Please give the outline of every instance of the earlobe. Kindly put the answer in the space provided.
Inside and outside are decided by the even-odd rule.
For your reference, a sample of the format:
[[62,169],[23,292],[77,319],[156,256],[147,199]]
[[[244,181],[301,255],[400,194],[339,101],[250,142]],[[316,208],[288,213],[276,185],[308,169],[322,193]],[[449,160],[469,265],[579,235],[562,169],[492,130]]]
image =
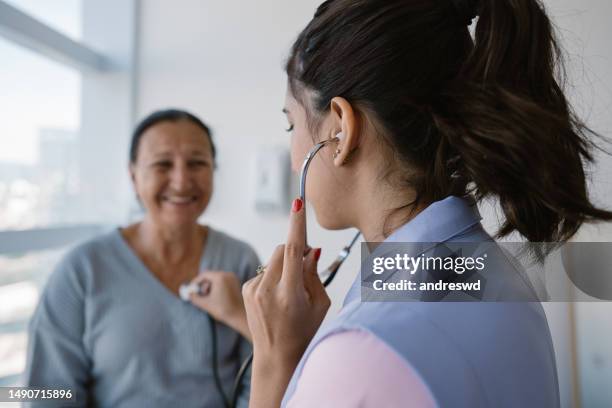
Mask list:
[[336,97],[331,99],[331,109],[332,113],[335,117],[335,122],[336,129],[341,129],[341,131],[335,135],[336,149],[333,155],[334,165],[339,167],[347,163],[348,157],[352,150],[356,149],[358,144],[358,125],[356,116],[352,106],[349,101],[341,97]]
[[341,153],[341,149],[338,147],[335,151],[333,155],[333,159],[335,160]]
[[338,132],[340,133],[337,133],[334,139],[335,142],[338,143],[338,146],[334,152],[333,155],[334,164],[337,165],[336,161],[338,157],[341,153],[342,151],[340,147],[340,145],[343,141],[345,138],[345,134],[342,132]]
[[[335,140],[338,144],[336,149],[333,154],[334,166],[339,167],[346,164],[350,152],[345,142],[344,144],[345,139],[345,135],[342,131],[336,135]],[[346,151],[343,155],[343,147]]]

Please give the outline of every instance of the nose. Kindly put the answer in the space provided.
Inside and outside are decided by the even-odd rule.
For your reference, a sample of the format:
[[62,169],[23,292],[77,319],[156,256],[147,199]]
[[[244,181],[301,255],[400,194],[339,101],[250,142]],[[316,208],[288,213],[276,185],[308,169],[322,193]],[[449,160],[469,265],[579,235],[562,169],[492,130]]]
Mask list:
[[172,169],[170,176],[170,184],[173,190],[178,191],[183,191],[188,190],[191,186],[191,177],[187,163],[179,162]]

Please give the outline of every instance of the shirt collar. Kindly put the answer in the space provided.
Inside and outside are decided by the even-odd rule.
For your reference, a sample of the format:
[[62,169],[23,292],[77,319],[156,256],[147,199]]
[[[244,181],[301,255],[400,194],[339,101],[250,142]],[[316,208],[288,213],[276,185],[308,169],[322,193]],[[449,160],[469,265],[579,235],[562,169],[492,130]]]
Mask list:
[[482,218],[474,201],[470,199],[450,196],[442,200],[435,202],[430,205],[415,217],[391,234],[384,242],[444,242],[463,232],[476,224],[478,224]]
[[[473,199],[450,196],[442,200],[433,203],[408,222],[392,233],[384,242],[394,243],[407,242],[438,243],[448,241],[477,224],[479,224],[482,218]],[[358,274],[344,300],[344,305],[360,298],[361,280],[361,274]],[[367,257],[377,256],[377,249]],[[378,249],[383,247],[378,245]]]

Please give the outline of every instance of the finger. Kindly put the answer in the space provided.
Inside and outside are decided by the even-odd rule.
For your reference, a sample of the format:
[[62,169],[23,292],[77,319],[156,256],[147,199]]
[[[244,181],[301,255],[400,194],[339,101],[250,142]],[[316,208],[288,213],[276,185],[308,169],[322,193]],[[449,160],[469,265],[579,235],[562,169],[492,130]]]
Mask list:
[[322,250],[318,248],[313,251],[313,253],[304,259],[304,285],[311,299],[315,299],[319,297],[325,290],[318,273],[318,261]]
[[224,272],[218,271],[204,271],[191,280],[190,285],[194,285],[194,284],[198,286],[198,292],[195,294],[198,296],[207,296],[212,288],[214,282],[220,282],[223,277]]
[[267,286],[271,286],[277,284],[281,278],[283,266],[284,245],[278,245],[275,249],[268,263],[265,267],[264,272],[260,274],[262,281],[261,280],[262,285]]
[[215,281],[219,274],[218,272],[214,271],[202,271],[204,272],[200,272],[197,276],[192,279],[190,283],[193,284],[199,284],[203,282],[204,281]]
[[242,286],[242,294],[244,299],[251,298],[254,292],[260,284],[264,274],[260,274],[246,281]]
[[303,285],[303,262],[306,245],[305,240],[305,211],[303,201],[298,197],[293,203],[290,218],[289,231],[284,253],[283,264],[283,272],[281,278],[281,282],[291,287],[297,287],[297,285]]
[[212,282],[208,280],[204,280],[200,283],[199,287],[199,291],[197,294],[201,296],[207,296],[210,292],[212,288]]
[[304,257],[303,266],[303,275],[304,287],[309,297],[310,297],[310,285],[312,284],[310,281],[315,273],[316,274],[317,269],[317,265],[316,254],[317,249],[315,249],[308,254],[308,255]]
[[[193,301],[195,299],[203,299],[209,295],[213,287],[212,281],[205,279],[195,282],[191,281],[190,285],[191,289],[189,293],[189,300]],[[194,285],[197,288],[193,288]]]
[[321,248],[315,248],[306,256],[304,258],[304,276],[310,275],[314,275],[318,276],[317,267],[318,263],[321,253]]
[[205,296],[203,296],[195,292],[191,292],[189,296],[189,301],[194,304],[202,308],[207,309],[208,303],[209,305],[209,297]]

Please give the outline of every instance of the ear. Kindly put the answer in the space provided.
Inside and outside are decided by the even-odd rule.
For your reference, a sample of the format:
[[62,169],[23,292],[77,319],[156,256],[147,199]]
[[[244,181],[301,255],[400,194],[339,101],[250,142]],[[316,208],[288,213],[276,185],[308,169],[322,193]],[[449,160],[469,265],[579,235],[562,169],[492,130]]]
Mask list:
[[130,178],[132,182],[133,188],[136,198],[138,202],[141,202],[140,198],[138,194],[137,184],[135,172],[135,164],[131,162],[130,163],[128,168],[129,172]]
[[134,187],[135,189],[136,187],[136,180],[135,169],[135,165],[134,163],[130,163],[128,168],[129,172],[130,178]]
[[337,133],[342,133],[342,137],[338,142],[335,146],[334,163],[336,167],[342,166],[346,161],[350,153],[358,147],[359,143],[359,125],[357,116],[352,106],[345,98],[339,97],[335,97],[331,100],[330,107],[331,113],[334,123],[332,127],[334,133],[331,136],[332,139],[337,137]]

